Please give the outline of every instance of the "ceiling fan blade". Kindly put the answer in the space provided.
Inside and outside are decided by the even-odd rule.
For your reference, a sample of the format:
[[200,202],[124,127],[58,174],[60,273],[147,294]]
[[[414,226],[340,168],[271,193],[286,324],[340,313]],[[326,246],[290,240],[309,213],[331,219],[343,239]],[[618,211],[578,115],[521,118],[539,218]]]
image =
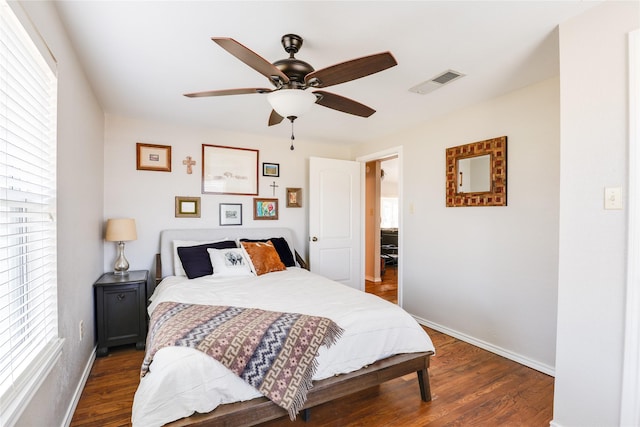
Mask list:
[[289,79],[286,74],[262,57],[248,48],[231,38],[224,38],[212,37],[212,40],[247,65],[273,81],[281,80],[284,83],[288,83]]
[[305,76],[305,82],[308,86],[322,88],[346,82],[367,76],[385,70],[398,64],[390,52],[385,52],[355,59],[341,63],[325,68],[311,72]]
[[184,96],[193,98],[194,97],[224,96],[231,95],[249,94],[258,93],[267,93],[272,92],[272,89],[264,88],[239,88],[235,89],[230,89],[207,91],[191,93],[184,94]]
[[375,110],[363,104],[345,97],[324,91],[314,91],[313,94],[320,95],[316,103],[325,107],[340,111],[346,113],[362,117],[368,117],[375,113]]
[[268,126],[276,125],[280,123],[281,123],[284,118],[278,114],[275,110],[272,110],[272,111],[269,117]]

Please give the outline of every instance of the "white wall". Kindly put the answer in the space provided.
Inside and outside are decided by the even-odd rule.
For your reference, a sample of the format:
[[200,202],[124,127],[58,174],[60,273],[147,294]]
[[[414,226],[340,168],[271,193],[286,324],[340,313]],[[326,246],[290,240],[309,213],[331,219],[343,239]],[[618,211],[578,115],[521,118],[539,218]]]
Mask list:
[[640,3],[608,1],[560,26],[561,101],[561,177],[559,295],[558,300],[558,336],[553,424],[559,426],[619,426],[625,302],[627,210],[607,211],[603,209],[605,187],[621,187],[626,191],[627,179],[628,101],[627,33],[640,27]]
[[[401,167],[403,189],[401,233],[404,308],[430,326],[503,354],[546,372],[553,372],[555,357],[558,245],[559,175],[559,79],[552,79],[441,118],[387,139],[359,146],[354,154],[363,155],[401,144],[403,148],[403,163]],[[445,207],[445,148],[504,135],[508,136],[508,207]]]
[[[170,228],[207,228],[219,226],[219,203],[243,203],[243,227],[288,227],[293,229],[296,235],[298,251],[306,257],[308,242],[308,160],[310,156],[344,159],[349,158],[351,152],[341,144],[322,144],[305,140],[303,135],[297,135],[294,151],[289,150],[290,140],[285,132],[280,140],[251,135],[175,125],[107,115],[105,137],[105,171],[104,218],[121,217],[132,217],[136,219],[138,235],[138,240],[126,243],[125,254],[132,269],[152,269],[155,254],[159,252],[159,231]],[[259,197],[274,197],[270,185],[275,181],[277,186],[275,195],[279,200],[279,221],[253,220],[252,202],[253,196],[242,196],[201,194],[202,144],[208,144],[259,149]],[[172,146],[172,172],[141,171],[136,169],[136,142]],[[201,218],[175,218],[175,196],[201,197]],[[303,187],[303,208],[286,208],[286,187]],[[115,258],[115,243],[105,242],[104,271],[111,271]],[[280,163],[280,177],[262,177],[262,162]],[[189,155],[197,162],[191,175],[187,174],[182,161]]]
[[[18,422],[20,426],[61,425],[67,416],[67,411],[94,347],[94,336],[93,283],[102,272],[103,256],[103,243],[101,233],[103,209],[103,114],[76,58],[74,52],[58,19],[53,2],[38,2],[26,1],[21,4],[48,45],[58,62],[58,165],[57,169],[58,197],[58,287],[59,333],[65,339],[62,356]],[[85,335],[83,342],[79,341],[79,321],[84,321]]]

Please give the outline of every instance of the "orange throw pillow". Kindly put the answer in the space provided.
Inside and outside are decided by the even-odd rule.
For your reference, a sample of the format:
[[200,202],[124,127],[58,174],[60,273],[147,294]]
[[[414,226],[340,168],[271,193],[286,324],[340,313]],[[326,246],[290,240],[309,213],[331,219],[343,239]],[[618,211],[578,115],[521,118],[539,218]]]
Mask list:
[[281,262],[280,258],[271,241],[266,242],[241,242],[242,246],[247,253],[252,264],[254,272],[259,276],[270,272],[281,271],[286,269],[285,265]]

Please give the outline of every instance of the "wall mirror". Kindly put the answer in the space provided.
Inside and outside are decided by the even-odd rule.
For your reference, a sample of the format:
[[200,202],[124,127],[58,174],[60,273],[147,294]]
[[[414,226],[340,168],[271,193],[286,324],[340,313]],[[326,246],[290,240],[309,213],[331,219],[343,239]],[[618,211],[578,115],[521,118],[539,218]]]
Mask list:
[[507,179],[507,136],[500,137],[449,148],[446,151],[446,207],[472,206],[507,206],[507,191],[506,187]]

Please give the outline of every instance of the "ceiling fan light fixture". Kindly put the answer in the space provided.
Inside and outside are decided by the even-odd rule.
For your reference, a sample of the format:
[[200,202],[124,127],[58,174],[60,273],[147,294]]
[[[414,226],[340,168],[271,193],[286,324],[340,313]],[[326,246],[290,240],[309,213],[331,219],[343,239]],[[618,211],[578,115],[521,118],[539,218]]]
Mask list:
[[300,89],[282,89],[271,92],[267,95],[267,100],[275,111],[282,117],[300,117],[306,113],[316,101],[316,97],[313,93]]

